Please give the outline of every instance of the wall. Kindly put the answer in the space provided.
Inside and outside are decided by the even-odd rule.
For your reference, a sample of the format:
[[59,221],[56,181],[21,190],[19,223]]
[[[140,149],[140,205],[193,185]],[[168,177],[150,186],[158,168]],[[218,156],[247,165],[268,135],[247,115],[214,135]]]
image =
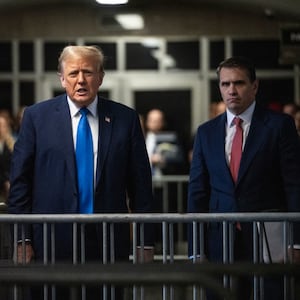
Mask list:
[[[204,35],[217,36],[236,35],[262,37],[277,37],[282,23],[288,21],[284,19],[269,18],[262,12],[258,15],[250,11],[240,11],[231,9],[219,8],[207,6],[192,6],[177,5],[172,7],[163,5],[150,7],[144,11],[135,10],[144,14],[146,27],[140,31],[124,31],[108,21],[115,11],[111,9],[100,9],[99,6],[91,5],[53,6],[42,5],[44,6],[37,6],[31,9],[12,9],[0,12],[0,35],[1,39],[22,38],[22,39],[42,37],[45,38],[52,38],[86,36],[136,35]],[[124,9],[120,11],[127,12]]]

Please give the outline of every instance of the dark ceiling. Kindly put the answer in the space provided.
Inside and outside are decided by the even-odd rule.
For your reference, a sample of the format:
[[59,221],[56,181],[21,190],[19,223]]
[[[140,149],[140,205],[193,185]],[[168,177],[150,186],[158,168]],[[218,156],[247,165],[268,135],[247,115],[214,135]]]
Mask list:
[[[300,0],[129,0],[129,4],[125,5],[127,9],[133,8],[137,8],[145,10],[161,5],[172,7],[179,5],[195,6],[208,5],[213,5],[217,8],[227,9],[236,9],[236,8],[248,10],[259,13],[264,13],[271,16],[283,16],[287,17],[290,16],[292,20],[300,20]],[[30,8],[30,6],[59,5],[70,5],[74,4],[93,5],[91,6],[100,5],[95,3],[95,0],[22,0],[0,0],[0,9],[11,8]]]

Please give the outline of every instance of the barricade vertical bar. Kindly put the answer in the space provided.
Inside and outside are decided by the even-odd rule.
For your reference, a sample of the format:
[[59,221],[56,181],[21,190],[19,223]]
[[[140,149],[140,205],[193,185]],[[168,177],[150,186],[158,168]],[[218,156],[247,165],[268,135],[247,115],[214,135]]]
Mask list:
[[[170,263],[174,263],[174,225],[175,224],[171,223],[169,225],[169,259]],[[174,286],[172,285],[170,285],[170,299],[173,300],[174,300]]]
[[19,227],[18,223],[14,223],[13,228],[13,260],[14,264],[15,264],[19,263],[17,261],[17,253],[18,237],[18,225]]
[[[205,261],[206,260],[205,247],[205,238],[204,240],[205,235],[204,228],[205,225],[202,221],[199,225],[199,243],[200,243],[199,247],[200,259],[201,261]],[[203,300],[205,296],[205,292],[203,287],[200,287],[200,299]]]
[[140,253],[139,262],[144,263],[144,245],[145,247],[144,240],[144,224],[142,223],[141,222],[139,226],[140,230]]
[[[193,252],[192,256],[193,263],[196,263],[197,257],[197,247],[198,243],[197,242],[198,238],[198,234],[197,229],[198,229],[196,221],[193,221],[192,226],[192,230],[193,248]],[[193,290],[193,300],[197,300],[197,289],[198,291],[197,285],[194,284],[193,287],[192,292]],[[201,254],[201,241],[199,246],[200,248],[200,256]],[[201,239],[201,236],[200,237]]]
[[[144,263],[144,248],[145,244],[144,239],[144,223],[140,223],[140,251],[140,255],[139,259],[140,263]],[[140,288],[140,299],[143,300],[144,300],[144,288],[142,285]]]
[[[72,247],[73,253],[73,264],[75,265],[77,264],[79,259],[78,254],[78,224],[75,222],[73,222],[72,225],[73,243]],[[76,299],[76,290],[73,288],[72,287],[70,291],[71,295],[71,299]]]
[[[289,240],[289,245],[293,250],[294,246],[294,242],[293,238],[294,234],[294,227],[292,222],[286,222],[289,230],[288,232],[290,233],[288,234]],[[289,295],[293,295],[292,300],[295,300],[296,294],[295,285],[296,281],[295,277],[290,277],[290,284]],[[294,257],[295,256],[291,255],[291,261],[294,262]],[[293,255],[293,251],[291,251],[292,253]]]
[[174,263],[174,225],[175,224],[171,223],[169,225],[169,259],[171,263]]
[[[107,223],[105,222],[104,221],[102,227],[103,235],[102,233],[103,239],[103,246],[102,244],[103,250],[103,264],[107,264],[108,252],[107,254],[108,250],[107,239],[108,239],[107,234]],[[103,286],[103,300],[107,300],[108,295],[107,290],[107,286],[105,283]]]
[[[81,264],[85,264],[86,260],[85,247],[85,230],[86,224],[81,223],[80,226],[80,262]],[[81,284],[81,300],[85,300],[86,298],[86,285]]]
[[21,224],[21,238],[22,242],[21,240],[22,246],[22,264],[25,264],[26,263],[25,259],[26,261],[26,250],[25,243],[26,245],[25,240],[25,231],[24,224]]
[[[19,225],[18,223],[14,223],[13,228],[13,262],[15,265],[18,264],[17,259],[17,253],[18,235],[18,229]],[[16,284],[14,284],[13,287],[13,298],[14,300],[18,300],[18,288]]]
[[77,247],[77,223],[74,222],[72,225],[73,229],[72,231],[73,233],[73,264],[77,264],[78,259],[77,256],[78,258]]
[[[114,235],[114,225],[113,223],[109,223],[109,227],[110,241],[110,263],[113,264],[115,263],[115,254]],[[111,293],[111,297],[110,295],[111,300],[115,300],[115,287],[113,286],[110,287]]]
[[[55,232],[55,226],[52,222],[50,225],[50,235],[51,243],[51,264],[54,265],[55,265]],[[55,285],[51,285],[51,299],[54,300],[56,299],[56,290]]]
[[[256,264],[258,263],[258,235],[256,222],[254,222],[252,223],[253,239],[253,263]],[[254,300],[259,300],[258,295],[258,279],[256,274],[253,279],[253,292]]]
[[[264,226],[264,222],[257,222],[257,227],[256,231],[257,231],[259,235],[258,236],[259,240],[258,244],[259,248],[259,263],[263,263],[264,262],[263,251],[263,242],[265,229]],[[264,279],[261,275],[259,278],[259,289],[260,299],[264,299]],[[265,238],[267,243],[267,235]]]
[[52,222],[50,226],[50,230],[51,246],[51,264],[55,264],[55,254],[56,256],[55,251],[55,226]]
[[[291,233],[287,222],[285,220],[283,223],[283,239],[284,247],[283,259],[285,264],[291,262],[289,256],[288,252],[288,248],[292,246],[292,238],[291,240],[292,235],[288,234]],[[288,286],[289,282],[287,277],[285,274],[284,279],[284,299],[287,300],[290,298],[292,300],[289,296],[292,296],[293,294],[294,293],[289,294],[290,291]],[[293,257],[290,258],[293,259]]]
[[113,265],[115,262],[115,249],[114,240],[115,242],[114,233],[114,223],[110,223],[109,225],[110,233],[110,261]]
[[[223,221],[222,223],[223,237],[223,263],[227,264],[228,262],[229,255],[228,250],[228,230],[227,221]],[[228,288],[228,275],[223,274],[223,286],[227,288]]]
[[85,264],[86,260],[85,247],[85,230],[86,224],[81,223],[80,226],[80,260],[81,264]]
[[[234,261],[234,236],[233,230],[235,230],[235,227],[233,223],[229,221],[228,226],[229,233],[228,237],[229,241],[228,240],[229,246],[229,262],[231,265]],[[232,276],[230,276],[229,279],[229,285],[231,289],[233,288],[232,284],[233,286]]]
[[[132,242],[133,260],[133,264],[136,264],[137,262],[137,224],[138,223],[134,222],[132,224]],[[137,287],[134,283],[133,288],[133,300],[136,300],[137,298]]]
[[[46,265],[48,264],[48,239],[47,224],[45,221],[43,224],[43,251],[44,249],[43,256],[43,264]],[[44,296],[43,299],[46,300],[48,299],[48,285],[44,284],[43,289]]]
[[43,264],[46,265],[48,264],[48,239],[47,224],[45,221],[43,224],[43,251],[44,249],[43,256]]
[[[285,274],[285,277],[284,277],[287,283],[286,282],[287,290],[287,295],[286,299],[288,299],[288,296],[292,296],[291,299],[291,300],[295,300],[296,295],[295,286],[295,278],[293,277],[288,278]],[[294,243],[293,239],[294,233],[293,235],[294,230],[293,223],[289,222],[285,222],[286,224],[288,235],[287,241],[288,245],[292,250],[294,247]],[[291,263],[293,263],[294,262],[294,258],[293,251],[291,251]],[[290,285],[287,284],[290,282]]]
[[193,255],[192,253],[193,257],[192,258],[194,263],[196,262],[197,256],[197,235],[198,237],[197,232],[197,222],[195,221],[193,221],[192,234],[193,232]]
[[133,222],[132,225],[132,244],[133,258],[133,262],[134,264],[137,263],[137,226],[136,222]]
[[[167,229],[167,223],[164,221],[163,220],[162,227],[162,234],[163,242],[162,240],[163,250],[163,264],[166,264],[167,262]],[[166,284],[163,284],[163,300],[167,300],[167,288]]]

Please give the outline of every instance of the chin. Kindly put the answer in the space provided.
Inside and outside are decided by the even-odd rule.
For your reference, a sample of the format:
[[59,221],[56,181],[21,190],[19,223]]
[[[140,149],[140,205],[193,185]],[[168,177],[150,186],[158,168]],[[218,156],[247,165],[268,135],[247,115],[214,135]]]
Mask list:
[[78,97],[71,99],[74,100],[72,101],[81,106],[86,106],[90,104],[94,99],[95,98],[90,99],[92,98],[81,97]]

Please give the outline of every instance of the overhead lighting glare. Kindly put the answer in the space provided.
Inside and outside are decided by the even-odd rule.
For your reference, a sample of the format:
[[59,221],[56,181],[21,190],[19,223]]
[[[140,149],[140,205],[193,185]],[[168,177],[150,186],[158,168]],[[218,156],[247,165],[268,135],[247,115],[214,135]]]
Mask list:
[[128,3],[128,0],[96,0],[96,2],[100,4],[111,5],[117,5],[124,4]]
[[129,30],[136,30],[143,29],[144,27],[144,20],[142,16],[138,14],[118,14],[114,17],[117,21],[124,29]]

